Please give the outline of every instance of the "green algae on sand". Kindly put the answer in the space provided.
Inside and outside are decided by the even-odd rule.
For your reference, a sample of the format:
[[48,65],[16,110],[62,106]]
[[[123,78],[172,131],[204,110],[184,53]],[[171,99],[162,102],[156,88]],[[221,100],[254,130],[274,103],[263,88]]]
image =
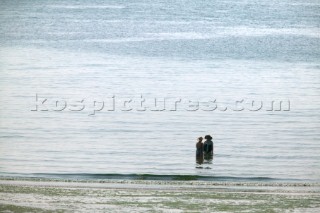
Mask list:
[[143,181],[106,181],[102,183],[96,182],[68,182],[50,181],[0,180],[0,211],[15,212],[86,212],[90,211],[99,212],[176,212],[254,212],[316,212],[320,210],[320,202],[319,185],[295,186],[269,186],[265,187],[259,186],[253,187],[249,187],[252,183],[232,184],[228,186],[221,184],[209,184],[204,185],[200,182],[161,182]]

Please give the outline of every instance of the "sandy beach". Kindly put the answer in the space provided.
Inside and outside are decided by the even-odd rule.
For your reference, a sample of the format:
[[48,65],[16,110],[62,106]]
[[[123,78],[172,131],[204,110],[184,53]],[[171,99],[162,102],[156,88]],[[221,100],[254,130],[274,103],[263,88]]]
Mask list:
[[196,181],[163,181],[141,180],[98,180],[92,181],[76,180],[41,179],[31,178],[1,178],[0,183],[0,211],[3,212],[320,212],[320,183],[285,183],[251,182],[218,182]]

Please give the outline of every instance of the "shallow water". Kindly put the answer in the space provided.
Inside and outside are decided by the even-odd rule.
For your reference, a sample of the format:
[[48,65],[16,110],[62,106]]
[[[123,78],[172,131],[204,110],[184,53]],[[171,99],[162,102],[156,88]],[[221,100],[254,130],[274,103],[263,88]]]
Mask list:
[[[0,175],[36,176],[58,174],[94,175],[120,174],[187,175],[234,178],[251,178],[297,180],[319,180],[320,166],[319,60],[320,51],[319,36],[320,1],[263,1],[181,1],[174,3],[170,1],[81,1],[0,1],[0,101]],[[212,164],[205,164],[202,169],[196,169],[195,150],[196,137],[212,134],[215,147],[215,155]],[[169,102],[164,111],[157,111],[153,106],[154,99],[166,98]],[[271,101],[283,101],[284,105],[281,111],[270,111]],[[206,101],[215,99],[218,107],[212,111],[204,111]],[[259,111],[249,105],[252,100],[264,103]],[[198,110],[187,105],[187,100],[200,101]],[[76,111],[73,105],[82,100],[85,107],[82,111]],[[145,100],[146,111],[141,111],[139,100],[141,94]],[[243,100],[243,110],[238,112],[234,102]],[[181,97],[182,101],[174,112],[174,101]],[[125,108],[122,103],[129,98],[134,99]],[[103,110],[94,112],[95,108],[100,109],[102,100],[106,102]],[[113,94],[116,101],[114,112],[112,106]],[[46,98],[47,102],[43,105],[38,102]],[[55,107],[56,99],[62,104]],[[64,100],[67,105],[61,112]]]

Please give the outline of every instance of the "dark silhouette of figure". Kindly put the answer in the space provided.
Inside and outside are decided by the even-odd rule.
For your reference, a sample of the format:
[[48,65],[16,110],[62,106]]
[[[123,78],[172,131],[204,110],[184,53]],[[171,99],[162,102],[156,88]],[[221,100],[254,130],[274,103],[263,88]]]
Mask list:
[[204,159],[209,161],[213,159],[214,147],[214,145],[212,141],[212,137],[210,135],[206,135],[205,138],[206,140],[203,145],[204,155]]
[[204,138],[200,137],[199,136],[198,141],[196,144],[196,163],[199,164],[203,164],[204,157],[203,156],[203,145],[202,141],[203,139]]

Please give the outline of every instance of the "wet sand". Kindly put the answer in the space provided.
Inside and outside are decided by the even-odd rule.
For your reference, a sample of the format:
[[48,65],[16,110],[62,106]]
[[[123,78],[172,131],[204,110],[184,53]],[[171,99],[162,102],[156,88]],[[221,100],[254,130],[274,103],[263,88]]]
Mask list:
[[218,182],[196,181],[162,181],[140,180],[97,180],[93,181],[77,180],[40,179],[32,178],[8,178],[2,177],[0,180],[0,212],[320,212],[320,183],[285,183],[263,182]]

